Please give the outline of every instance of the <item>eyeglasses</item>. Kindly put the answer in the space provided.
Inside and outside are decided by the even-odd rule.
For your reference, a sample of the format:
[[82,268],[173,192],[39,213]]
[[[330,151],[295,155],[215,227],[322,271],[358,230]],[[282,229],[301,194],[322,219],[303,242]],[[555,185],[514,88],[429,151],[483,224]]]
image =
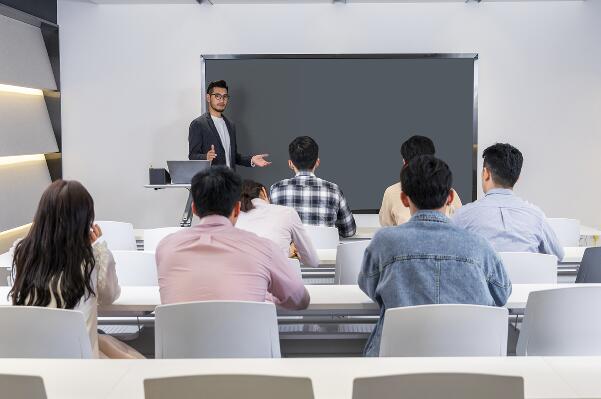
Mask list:
[[210,95],[215,97],[215,99],[219,101],[224,100],[229,100],[230,96],[227,94],[221,95],[223,94],[210,94]]

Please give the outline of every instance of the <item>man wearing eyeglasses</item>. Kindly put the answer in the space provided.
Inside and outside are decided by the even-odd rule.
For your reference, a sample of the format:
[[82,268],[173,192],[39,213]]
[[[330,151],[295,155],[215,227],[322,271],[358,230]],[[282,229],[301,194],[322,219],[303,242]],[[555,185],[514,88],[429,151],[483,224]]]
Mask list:
[[224,79],[208,84],[206,98],[209,108],[207,112],[191,122],[189,130],[189,160],[211,160],[213,165],[226,165],[234,169],[238,165],[250,167],[265,167],[272,163],[264,159],[269,154],[263,154],[251,156],[243,156],[237,152],[235,125],[223,116],[229,100],[228,87]]

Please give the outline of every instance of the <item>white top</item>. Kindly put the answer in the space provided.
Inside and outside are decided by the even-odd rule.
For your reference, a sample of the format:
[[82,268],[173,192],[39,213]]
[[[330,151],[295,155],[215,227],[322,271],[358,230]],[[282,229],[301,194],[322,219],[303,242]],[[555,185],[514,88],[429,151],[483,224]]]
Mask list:
[[215,125],[219,135],[220,139],[225,151],[226,165],[231,167],[231,160],[230,139],[229,132],[226,125],[225,120],[221,117],[217,117],[210,115]]
[[[113,256],[104,240],[98,240],[92,245],[95,262],[95,267],[92,273],[91,279],[95,295],[91,295],[86,301],[82,299],[79,303],[73,310],[82,311],[90,339],[91,346],[96,357],[99,357],[97,326],[98,304],[103,305],[107,305],[113,303],[119,296],[121,292],[116,273],[115,262]],[[51,302],[47,307],[52,308],[57,308],[56,299],[52,297]],[[11,248],[11,254],[12,254],[18,241]]]
[[290,244],[294,243],[298,251],[301,262],[306,266],[315,267],[319,266],[320,261],[318,254],[313,245],[306,231],[298,214],[294,208],[271,204],[259,198],[256,198],[251,201],[255,208],[247,212],[241,212],[236,223],[236,227],[256,234],[261,237],[269,239],[277,244],[282,250],[287,258],[289,256]]

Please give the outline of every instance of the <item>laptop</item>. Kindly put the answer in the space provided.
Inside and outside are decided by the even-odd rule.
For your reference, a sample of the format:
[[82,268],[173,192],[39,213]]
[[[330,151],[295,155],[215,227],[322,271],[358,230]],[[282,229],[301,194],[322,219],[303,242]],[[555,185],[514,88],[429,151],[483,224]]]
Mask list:
[[211,165],[211,161],[205,160],[187,160],[183,161],[167,161],[168,168],[171,179],[172,184],[190,184],[193,177],[198,173],[210,167]]

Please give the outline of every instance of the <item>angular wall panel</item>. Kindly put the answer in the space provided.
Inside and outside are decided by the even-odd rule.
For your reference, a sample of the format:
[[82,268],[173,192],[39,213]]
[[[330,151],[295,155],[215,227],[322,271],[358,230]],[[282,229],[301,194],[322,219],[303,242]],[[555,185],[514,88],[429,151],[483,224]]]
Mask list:
[[56,90],[57,88],[48,55],[40,29],[34,26],[0,15],[0,84],[4,84],[41,89]]
[[0,232],[27,224],[31,222],[35,213],[41,195],[50,182],[50,178],[44,157],[42,156],[30,161],[10,164],[3,164],[0,157]]
[[0,157],[7,156],[38,154],[57,152],[58,148],[43,95],[36,95],[5,92],[0,90]]

